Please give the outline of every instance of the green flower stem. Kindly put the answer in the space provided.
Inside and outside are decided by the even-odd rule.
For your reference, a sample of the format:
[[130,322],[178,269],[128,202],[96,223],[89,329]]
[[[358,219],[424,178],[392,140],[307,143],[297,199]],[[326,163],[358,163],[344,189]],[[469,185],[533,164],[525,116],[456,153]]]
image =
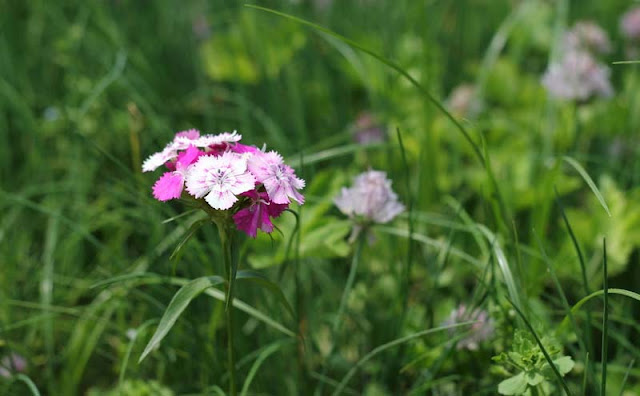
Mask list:
[[235,355],[233,344],[233,309],[232,305],[233,301],[233,291],[232,287],[235,279],[235,269],[233,263],[232,247],[233,243],[232,239],[233,231],[229,226],[230,222],[218,219],[213,219],[218,228],[223,252],[223,261],[225,273],[227,280],[227,302],[225,311],[226,315],[227,344],[228,354],[228,366],[230,382],[229,387],[229,394],[233,396],[237,395]]

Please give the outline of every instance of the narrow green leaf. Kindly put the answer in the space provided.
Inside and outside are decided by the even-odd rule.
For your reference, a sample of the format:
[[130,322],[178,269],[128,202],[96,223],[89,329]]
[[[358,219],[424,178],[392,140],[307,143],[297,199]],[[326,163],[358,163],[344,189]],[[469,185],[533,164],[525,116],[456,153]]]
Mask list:
[[283,344],[282,342],[277,342],[264,349],[258,357],[250,369],[246,379],[240,392],[240,396],[246,396],[249,389],[250,385],[258,370],[264,361],[272,354],[276,352],[280,349]]
[[602,328],[601,367],[602,372],[601,377],[601,396],[606,396],[607,367],[608,353],[608,314],[609,310],[608,303],[608,275],[607,258],[606,239],[603,238],[603,271],[604,297],[603,320]]
[[345,387],[358,369],[365,363],[380,353],[395,346],[400,345],[417,338],[427,335],[446,330],[458,327],[467,326],[476,323],[476,321],[465,322],[451,325],[438,327],[422,331],[397,339],[381,345],[375,348],[358,361],[352,367],[344,377],[332,395],[337,396],[342,393]]
[[201,219],[193,223],[190,227],[185,233],[183,238],[178,244],[170,256],[170,260],[174,260],[178,255],[184,246],[191,238],[199,228],[209,221],[206,217],[205,219]]
[[193,299],[208,288],[225,282],[223,278],[218,276],[210,276],[198,278],[184,285],[173,297],[160,321],[157,329],[141,355],[138,362],[140,362],[156,347],[167,334],[173,326],[181,314]]
[[[640,294],[625,289],[609,288],[607,294],[613,294],[622,295],[636,300],[640,303]],[[594,298],[604,294],[604,290],[599,290],[583,298],[579,301],[572,307],[571,312],[574,313],[582,307],[585,303]],[[564,331],[568,325],[570,320],[567,315],[560,324],[559,329]]]
[[563,156],[562,159],[573,167],[581,176],[585,181],[592,191],[610,218],[611,216],[610,211],[602,195],[594,182],[583,167],[574,159],[568,156]]
[[[115,284],[120,282],[131,281],[132,285],[131,287],[149,284],[168,284],[182,287],[188,284],[191,280],[177,277],[166,277],[151,273],[135,273],[118,276],[96,284],[91,287],[97,287]],[[258,320],[291,337],[296,337],[295,333],[281,324],[256,309],[250,305],[234,297],[233,306]],[[204,291],[205,294],[224,303],[226,300],[226,294],[220,290],[211,288]],[[67,307],[62,310],[58,309],[59,312],[74,314],[78,314],[74,311],[70,311]],[[32,304],[27,304],[20,302],[19,306],[25,306],[32,307]],[[16,303],[11,300],[10,303]],[[40,305],[36,306],[41,309]]]
[[624,393],[624,389],[626,385],[627,379],[628,381],[629,374],[635,362],[635,359],[633,359],[629,364],[626,371],[624,376],[620,387],[620,391],[619,396],[623,396]]
[[16,381],[20,381],[26,384],[26,385],[33,396],[40,396],[40,392],[35,384],[29,377],[25,375],[20,373],[20,374],[15,375],[14,380]]
[[246,280],[254,282],[264,287],[274,295],[282,304],[293,317],[295,317],[294,311],[283,292],[279,285],[269,280],[266,276],[259,272],[251,270],[242,270],[237,272],[236,279],[241,280]]

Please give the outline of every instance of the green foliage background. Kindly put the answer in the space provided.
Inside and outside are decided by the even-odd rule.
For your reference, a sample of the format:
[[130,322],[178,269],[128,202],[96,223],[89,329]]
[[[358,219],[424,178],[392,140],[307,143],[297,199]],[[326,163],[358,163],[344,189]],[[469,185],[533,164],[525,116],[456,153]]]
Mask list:
[[[163,147],[176,131],[194,127],[209,133],[238,130],[246,143],[280,150],[307,181],[307,204],[299,209],[301,234],[291,240],[297,221],[287,212],[277,222],[281,233],[241,241],[241,267],[259,269],[279,284],[298,312],[293,319],[268,292],[253,287],[239,287],[237,297],[290,331],[303,333],[304,344],[247,313],[239,313],[236,340],[242,381],[263,351],[276,350],[258,370],[249,389],[257,394],[309,394],[323,382],[327,393],[361,357],[379,345],[442,324],[459,303],[482,306],[496,319],[496,335],[475,352],[452,349],[447,332],[414,340],[367,361],[347,386],[351,394],[495,394],[499,383],[511,374],[492,364],[491,357],[509,350],[518,319],[505,298],[513,285],[536,332],[554,334],[577,366],[565,378],[578,395],[585,375],[588,390],[599,389],[600,363],[607,362],[609,392],[620,390],[626,375],[626,395],[640,394],[640,369],[628,364],[639,359],[640,302],[615,296],[609,300],[609,356],[601,357],[602,302],[589,302],[575,317],[579,328],[554,333],[567,312],[548,268],[554,269],[570,305],[602,287],[602,238],[607,237],[609,286],[639,292],[640,198],[640,78],[637,65],[610,65],[627,57],[618,26],[620,15],[633,5],[626,0],[266,1],[257,3],[322,25],[395,62],[442,102],[460,83],[475,83],[481,108],[477,114],[454,114],[483,149],[502,196],[502,210],[488,172],[454,125],[413,86],[386,65],[335,38],[286,19],[229,1],[119,0],[83,1],[0,1],[0,356],[14,351],[28,359],[26,374],[43,394],[215,394],[227,385],[223,303],[205,296],[195,299],[158,349],[140,364],[135,363],[177,287],[171,280],[221,274],[220,251],[215,227],[202,227],[173,262],[168,257],[198,215],[177,204],[154,201],[149,190],[158,175],[140,173],[142,159]],[[562,28],[582,19],[594,19],[609,33],[615,50],[601,59],[611,67],[615,97],[581,104],[550,100],[539,79],[556,51]],[[330,329],[347,276],[353,247],[347,241],[351,226],[332,204],[333,197],[357,174],[370,168],[385,170],[402,200],[413,208],[392,224],[375,230],[375,242],[365,246],[340,333],[333,339]],[[364,111],[374,115],[386,139],[381,145],[355,145],[356,120]],[[586,280],[563,218],[553,189],[557,190],[584,257]],[[564,157],[574,158],[592,178],[610,210],[610,217],[580,174]],[[0,392],[28,395],[25,384],[0,377]],[[499,247],[516,279],[505,283],[496,261]],[[147,272],[155,276],[95,286],[108,278]],[[408,162],[406,170],[396,132],[401,134]],[[590,339],[588,361],[578,341]],[[498,33],[505,38],[504,46],[490,46]],[[411,266],[409,284],[404,284],[403,271]]]

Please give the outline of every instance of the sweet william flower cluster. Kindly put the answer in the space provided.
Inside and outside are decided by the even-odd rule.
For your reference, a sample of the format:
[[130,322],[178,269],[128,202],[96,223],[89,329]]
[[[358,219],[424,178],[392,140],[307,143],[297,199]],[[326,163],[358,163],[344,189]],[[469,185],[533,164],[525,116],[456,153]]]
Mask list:
[[305,186],[305,182],[296,176],[294,170],[284,163],[282,156],[274,151],[264,152],[255,147],[239,143],[241,136],[235,132],[215,135],[201,135],[199,131],[193,129],[177,133],[172,141],[161,151],[152,155],[144,161],[142,168],[143,172],[153,171],[164,165],[167,170],[157,181],[153,187],[153,196],[162,202],[186,196],[198,200],[202,199],[212,209],[230,214],[238,229],[255,238],[259,229],[268,233],[272,232],[274,226],[270,219],[278,217],[294,201],[300,204],[304,204],[304,196],[298,191]]

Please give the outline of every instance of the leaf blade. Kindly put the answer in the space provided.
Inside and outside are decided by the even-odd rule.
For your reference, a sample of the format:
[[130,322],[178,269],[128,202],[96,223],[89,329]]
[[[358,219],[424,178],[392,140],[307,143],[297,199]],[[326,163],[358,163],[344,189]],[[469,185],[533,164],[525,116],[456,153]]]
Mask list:
[[223,278],[218,276],[210,276],[195,279],[185,285],[175,294],[164,313],[154,334],[146,346],[138,361],[139,364],[162,340],[166,336],[182,313],[193,299],[210,287],[220,284],[225,282]]

